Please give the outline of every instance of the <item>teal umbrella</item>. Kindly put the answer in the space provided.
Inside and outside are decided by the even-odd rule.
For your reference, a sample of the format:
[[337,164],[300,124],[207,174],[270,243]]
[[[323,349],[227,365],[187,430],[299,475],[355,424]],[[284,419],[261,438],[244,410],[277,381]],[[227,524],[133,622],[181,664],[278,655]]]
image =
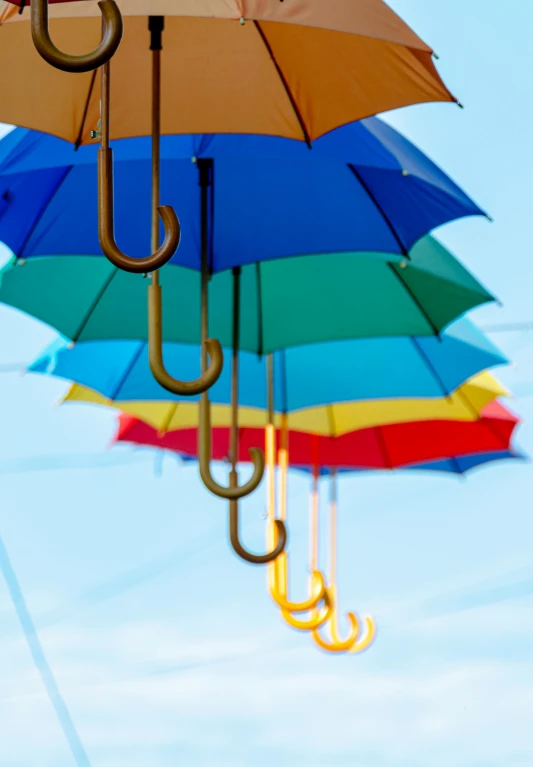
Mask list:
[[[392,254],[362,253],[296,257],[249,265],[242,268],[240,279],[240,350],[267,354],[284,348],[327,341],[358,338],[436,335],[455,319],[475,307],[495,299],[436,239],[428,236],[415,245],[408,261]],[[138,277],[117,269],[101,257],[63,256],[12,262],[0,274],[0,301],[34,316],[73,341],[113,339],[146,340],[148,327],[145,285]],[[168,342],[200,343],[200,275],[195,271],[177,266],[170,266],[160,273],[161,284],[165,287],[164,337]],[[233,305],[233,275],[222,271],[211,278],[209,289],[210,295],[209,330],[226,347],[232,347]]]

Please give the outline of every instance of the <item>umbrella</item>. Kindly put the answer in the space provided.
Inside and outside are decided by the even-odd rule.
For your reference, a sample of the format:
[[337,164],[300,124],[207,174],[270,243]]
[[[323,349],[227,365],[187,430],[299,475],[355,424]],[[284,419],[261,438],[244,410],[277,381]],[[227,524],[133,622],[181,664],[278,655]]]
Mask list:
[[[485,407],[478,421],[433,421],[392,424],[359,430],[336,437],[321,436],[303,432],[289,431],[290,466],[309,466],[322,465],[348,469],[393,469],[468,455],[509,451],[512,436],[520,420],[499,402],[493,402]],[[188,428],[161,434],[143,422],[130,416],[123,418],[117,439],[197,456],[197,430]],[[263,438],[264,429],[243,428],[239,429],[238,460],[247,462],[249,447]],[[213,433],[213,456],[215,460],[226,460],[228,456],[229,432],[228,428],[214,428]]]
[[[281,350],[272,355],[274,374],[274,396],[278,412],[302,417],[307,424],[305,409],[328,406],[315,414],[329,434],[331,427],[330,418],[334,413],[336,428],[340,429],[355,419],[377,419],[377,423],[387,422],[387,415],[404,415],[408,421],[423,417],[425,412],[440,413],[445,417],[455,412],[461,420],[476,417],[479,408],[503,392],[499,384],[487,374],[465,386],[465,381],[492,366],[505,364],[507,360],[492,342],[467,319],[463,318],[448,328],[440,337],[410,337],[358,339],[295,347]],[[195,405],[176,395],[172,397],[151,377],[146,341],[97,341],[76,343],[71,349],[62,340],[51,343],[28,368],[31,372],[49,374],[76,382],[67,399],[141,409],[158,429],[171,429],[172,419],[195,416]],[[266,408],[268,357],[259,357],[249,352],[239,352],[241,375],[239,406],[241,415],[250,426],[260,415],[256,410]],[[195,367],[198,350],[196,346],[170,343],[164,346],[166,357],[173,365],[187,371]],[[231,374],[225,370],[209,393],[214,405],[229,405],[231,397]],[[225,417],[221,408],[217,418]]]
[[[338,339],[362,337],[424,336],[437,334],[464,312],[494,299],[452,255],[433,238],[424,238],[411,250],[410,259],[369,253],[333,254],[274,260],[243,267],[240,276],[242,296],[240,348],[258,354],[266,354],[283,348]],[[19,260],[7,265],[0,273],[0,301],[30,314],[55,328],[64,336],[76,342],[105,339],[148,339],[144,281],[114,268],[103,258],[63,255],[58,257]],[[165,338],[170,342],[198,343],[200,339],[200,281],[197,271],[171,266],[161,272],[161,282],[168,296],[163,324]],[[232,343],[233,277],[225,271],[211,277],[209,330],[227,347]]]
[[[334,0],[308,0],[304,3],[227,0],[142,0],[118,0],[124,23],[123,41],[112,60],[114,83],[111,102],[114,110],[113,137],[118,138],[150,134],[151,69],[152,59],[146,19],[155,13],[165,18],[162,94],[162,133],[263,133],[310,141],[338,126],[383,111],[421,102],[454,100],[442,82],[432,62],[432,50],[381,0]],[[0,120],[46,131],[78,144],[88,142],[100,116],[100,94],[94,71],[71,77],[46,65],[36,54],[30,39],[30,15],[7,3],[0,4],[1,35],[0,64],[8,75],[0,85]],[[53,4],[48,10],[51,36],[57,47],[74,53],[89,50],[101,40],[100,3],[89,1]],[[39,52],[57,67],[69,68],[69,56],[58,56],[46,39]],[[34,0],[30,7],[42,17],[38,37],[46,33],[46,2]],[[114,3],[105,0],[102,10],[112,17],[106,23],[118,25]],[[111,40],[114,45],[117,32],[111,28]],[[104,46],[105,59],[113,52]]]
[[[434,420],[476,420],[485,406],[498,397],[510,395],[497,380],[485,372],[476,376],[445,397],[363,400],[323,405],[290,411],[287,415],[289,429],[327,435],[334,429],[335,435],[343,434],[357,429],[394,423]],[[62,402],[81,402],[116,408],[138,418],[162,433],[188,427],[195,427],[198,422],[198,404],[190,402],[159,402],[140,400],[112,400],[78,384],[73,384]],[[264,409],[239,406],[239,427],[263,427],[265,423]],[[215,398],[212,407],[212,426],[230,427],[230,412],[227,405],[218,405]],[[283,415],[279,410],[274,417],[274,425],[280,426]],[[33,373],[45,369],[36,365],[29,368]]]

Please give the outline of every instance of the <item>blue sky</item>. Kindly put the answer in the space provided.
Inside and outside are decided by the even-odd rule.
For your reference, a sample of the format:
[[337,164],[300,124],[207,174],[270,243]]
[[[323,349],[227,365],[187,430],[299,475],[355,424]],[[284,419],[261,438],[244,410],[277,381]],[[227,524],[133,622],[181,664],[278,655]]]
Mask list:
[[[67,387],[60,382],[8,372],[0,376],[0,467],[2,491],[0,530],[48,657],[93,767],[171,767],[261,767],[273,762],[286,767],[446,767],[530,767],[533,756],[533,660],[531,465],[500,465],[476,473],[467,480],[407,475],[342,478],[340,489],[340,594],[343,608],[374,613],[380,630],[375,646],[362,657],[324,657],[307,639],[284,626],[265,592],[265,571],[242,565],[227,549],[225,505],[203,491],[194,469],[165,457],[161,473],[147,453],[97,467],[113,433],[112,414],[84,406],[53,407]],[[387,117],[448,171],[495,219],[493,224],[474,218],[447,226],[438,235],[504,303],[473,313],[481,325],[532,320],[531,203],[533,100],[530,54],[533,7],[530,2],[393,0],[392,4],[440,54],[439,69],[466,109],[445,105],[418,106]],[[31,660],[4,584],[0,584],[0,767],[69,767],[75,764]],[[29,360],[52,336],[49,330],[7,308],[1,308],[0,366]],[[296,476],[291,480],[289,508],[294,556],[291,571],[295,593],[304,593],[308,481]],[[517,394],[533,393],[533,332],[493,335],[517,365],[500,376]],[[262,546],[262,492],[243,504],[248,545]],[[533,454],[532,397],[518,396],[511,406],[525,419],[518,442]],[[39,457],[46,470],[32,471]]]

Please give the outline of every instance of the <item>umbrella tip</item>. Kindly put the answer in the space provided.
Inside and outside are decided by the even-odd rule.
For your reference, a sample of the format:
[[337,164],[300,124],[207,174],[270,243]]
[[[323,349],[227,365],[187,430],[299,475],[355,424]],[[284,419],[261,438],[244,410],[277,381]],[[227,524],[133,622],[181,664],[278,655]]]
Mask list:
[[464,105],[458,100],[456,100],[456,102],[457,106],[461,109],[464,109]]
[[495,222],[494,221],[493,217],[488,214],[486,214],[486,219],[491,223]]

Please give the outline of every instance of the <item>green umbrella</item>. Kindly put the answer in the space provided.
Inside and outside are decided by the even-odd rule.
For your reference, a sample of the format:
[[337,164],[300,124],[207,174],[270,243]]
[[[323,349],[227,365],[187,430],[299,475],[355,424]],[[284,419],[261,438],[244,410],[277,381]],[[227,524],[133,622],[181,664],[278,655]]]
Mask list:
[[[476,306],[495,299],[436,239],[427,236],[414,246],[407,261],[398,256],[372,253],[334,254],[289,258],[241,267],[240,349],[262,354],[293,346],[341,339],[398,336],[420,336],[437,334],[456,318]],[[141,276],[122,272],[100,257],[62,255],[12,262],[0,274],[0,301],[36,317],[74,341],[109,339],[146,339],[148,326],[146,299],[146,284]],[[170,266],[160,274],[165,294],[163,332],[167,342],[200,343],[200,274],[182,267]],[[226,347],[232,346],[233,280],[232,272],[221,272],[213,276],[210,283],[209,331]]]

